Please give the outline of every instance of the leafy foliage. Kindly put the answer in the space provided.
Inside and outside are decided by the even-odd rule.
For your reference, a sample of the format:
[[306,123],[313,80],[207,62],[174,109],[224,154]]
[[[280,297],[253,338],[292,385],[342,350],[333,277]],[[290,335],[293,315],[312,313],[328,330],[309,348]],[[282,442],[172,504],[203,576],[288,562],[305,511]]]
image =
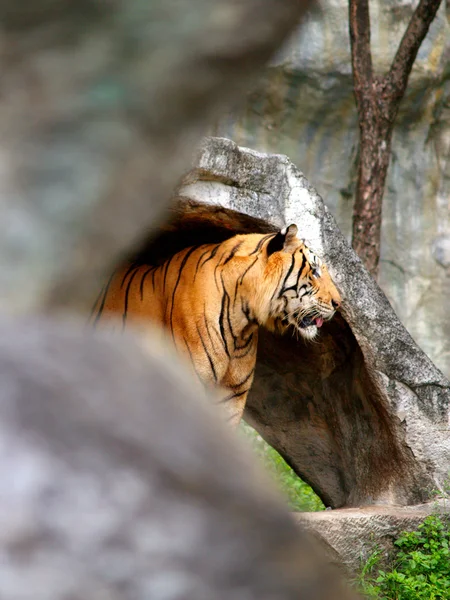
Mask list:
[[256,454],[262,461],[264,465],[273,475],[278,485],[286,497],[291,510],[296,511],[315,511],[324,510],[324,505],[311,488],[305,482],[301,480],[276,451],[264,441],[262,437],[252,428],[243,422],[241,422],[240,429],[251,444]]
[[395,551],[391,568],[385,570],[378,568],[382,553],[378,550],[374,552],[363,567],[359,581],[361,592],[369,598],[377,598],[381,600],[450,600],[450,524],[448,519],[441,518],[437,515],[429,515],[415,532],[403,532],[394,543]]

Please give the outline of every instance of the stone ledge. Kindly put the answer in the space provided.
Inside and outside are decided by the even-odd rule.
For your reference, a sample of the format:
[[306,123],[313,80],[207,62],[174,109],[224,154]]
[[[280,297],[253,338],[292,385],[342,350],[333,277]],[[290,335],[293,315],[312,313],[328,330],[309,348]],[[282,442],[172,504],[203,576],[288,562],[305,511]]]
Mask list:
[[348,576],[354,576],[359,570],[361,565],[377,547],[381,548],[386,557],[392,549],[394,540],[402,531],[415,529],[429,515],[433,513],[450,515],[450,500],[441,499],[434,502],[412,506],[370,506],[358,508],[341,509],[304,513],[293,513],[294,519],[316,539],[324,550],[330,562]]

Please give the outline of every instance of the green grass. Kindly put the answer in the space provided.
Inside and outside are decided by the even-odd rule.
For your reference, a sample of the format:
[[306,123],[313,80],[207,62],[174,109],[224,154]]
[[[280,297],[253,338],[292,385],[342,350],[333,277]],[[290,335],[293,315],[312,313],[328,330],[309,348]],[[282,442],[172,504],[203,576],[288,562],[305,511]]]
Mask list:
[[245,423],[241,422],[239,429],[249,441],[253,448],[255,453],[262,461],[264,465],[273,476],[277,484],[286,498],[290,509],[294,511],[319,511],[325,508],[322,502],[310,487],[296,475],[294,471],[290,468],[284,460],[272,447],[268,445],[256,431]]
[[[402,533],[394,542],[394,550],[387,560],[382,549],[375,549],[363,565],[358,578],[354,583],[364,598],[375,598],[379,600],[450,600],[450,516],[429,515],[415,531]],[[256,431],[242,421],[240,431],[245,436],[264,465],[272,475],[286,497],[292,511],[315,511],[324,510],[324,505],[310,487],[297,476],[278,453],[266,443]]]
[[[354,583],[363,597],[381,600],[450,600],[450,516],[429,515],[415,531],[402,533],[394,542],[394,551],[387,560],[382,549],[376,549],[362,565],[359,576]],[[324,505],[310,487],[298,477],[275,450],[267,444],[257,432],[245,423],[241,421],[240,430],[250,443],[254,451],[272,475],[286,497],[292,511],[315,511],[324,510]]]
[[430,515],[415,531],[402,533],[394,543],[394,551],[388,562],[388,566],[381,568],[382,552],[378,549],[372,554],[362,568],[357,584],[360,591],[366,598],[376,598],[380,600],[450,600],[450,524],[448,518],[444,518],[437,515]]

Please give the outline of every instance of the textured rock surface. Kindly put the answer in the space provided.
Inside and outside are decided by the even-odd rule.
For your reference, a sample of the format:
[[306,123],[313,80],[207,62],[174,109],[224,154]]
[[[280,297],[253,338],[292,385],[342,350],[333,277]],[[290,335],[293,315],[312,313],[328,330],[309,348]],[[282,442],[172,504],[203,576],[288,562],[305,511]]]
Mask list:
[[10,0],[0,2],[2,97],[0,120],[2,139],[0,150],[0,309],[12,312],[21,312],[46,305],[84,309],[102,277],[123,250],[154,223],[193,148],[219,110],[248,89],[258,68],[264,65],[310,4],[305,0],[247,0],[243,2],[224,0],[161,0],[65,1],[44,0],[20,5]]
[[[342,318],[337,318],[323,328],[318,343],[307,345],[286,336],[280,339],[267,333],[261,336],[257,373],[246,417],[320,495],[326,504],[335,507],[377,503],[414,504],[425,500],[434,489],[440,489],[450,470],[449,382],[415,343],[398,319],[385,296],[348,245],[330,212],[299,170],[284,156],[266,155],[242,148],[223,138],[206,139],[194,168],[184,179],[179,192],[191,199],[229,209],[237,208],[248,215],[263,218],[278,226],[294,222],[298,224],[300,234],[326,261],[343,297]],[[241,218],[221,216],[235,231],[256,230],[266,225]],[[205,220],[220,221],[220,209],[213,209],[209,218],[205,207]],[[193,224],[191,236],[198,241]],[[189,208],[185,216],[189,227]]]
[[112,600],[227,600],[241,597],[250,600],[344,599],[350,598],[316,552],[314,544],[296,525],[239,440],[219,422],[203,394],[183,372],[177,359],[156,344],[144,353],[133,338],[125,336],[120,347],[107,337],[92,339],[80,329],[30,319],[21,323],[0,321],[0,543],[0,597],[15,600],[107,599]]
[[[147,599],[160,600],[245,598],[334,600],[339,583],[326,569],[305,535],[299,532],[281,504],[229,431],[222,429],[191,380],[181,375],[182,367],[157,344],[143,350],[133,340],[124,338],[119,348],[107,339],[88,339],[84,321],[71,326],[57,321],[0,319],[0,597],[15,600]],[[2,89],[0,120],[2,126],[0,212],[0,310],[9,312],[34,311],[45,306],[54,314],[59,307],[81,308],[115,257],[155,221],[182,162],[218,107],[236,96],[300,16],[307,3],[290,0],[144,1],[46,0],[29,3],[0,2]]]
[[[392,160],[388,175],[383,211],[382,247],[380,283],[403,323],[418,343],[446,375],[450,377],[450,314],[448,309],[450,292],[449,262],[440,260],[439,240],[450,235],[450,24],[448,18],[448,3],[443,2],[420,50],[409,81],[407,94],[401,105],[393,137]],[[239,115],[231,115],[216,128],[216,134],[228,136],[239,144],[263,151],[286,153],[314,184],[332,212],[345,236],[350,236],[353,188],[355,180],[354,166],[358,129],[352,85],[348,28],[348,0],[322,0],[320,12],[314,13],[307,22],[302,39],[295,35],[263,80],[258,91],[250,95],[245,108]],[[375,70],[386,72],[417,1],[370,0],[372,22],[371,43]]]
[[325,511],[314,513],[295,513],[295,519],[305,529],[312,532],[321,543],[331,563],[343,569],[349,576],[355,575],[360,571],[361,566],[375,549],[381,549],[386,559],[393,548],[393,542],[402,531],[410,531],[415,529],[423,522],[424,518],[434,512],[440,511],[448,513],[449,508],[447,503],[431,503],[414,507],[369,507],[358,509],[340,509],[333,511]]
[[54,319],[58,307],[83,308],[101,276],[123,249],[156,222],[181,164],[218,107],[235,98],[302,13],[307,3],[292,0],[142,1],[48,0],[20,4],[5,0],[0,2],[2,93],[0,120],[2,130],[0,210],[0,308],[2,312],[50,310],[53,320],[0,318],[0,597],[15,600],[122,600],[299,599],[335,600],[338,583],[332,574],[324,576],[324,564],[295,524],[229,431],[223,430],[178,362],[157,345],[144,349],[125,337],[119,347],[105,339],[88,339],[84,321],[72,325]]

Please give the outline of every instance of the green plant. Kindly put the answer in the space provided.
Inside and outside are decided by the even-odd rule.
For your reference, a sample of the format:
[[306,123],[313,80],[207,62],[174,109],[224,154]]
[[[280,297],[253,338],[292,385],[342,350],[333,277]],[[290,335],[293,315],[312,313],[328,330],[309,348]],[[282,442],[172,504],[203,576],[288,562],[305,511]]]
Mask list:
[[324,510],[324,506],[320,499],[308,485],[297,476],[275,449],[268,445],[263,439],[255,430],[242,421],[239,429],[243,433],[250,443],[254,451],[272,475],[280,488],[287,499],[290,509],[294,511],[315,511]]
[[450,600],[450,528],[448,519],[434,515],[429,515],[415,531],[402,533],[394,543],[395,548],[391,566],[385,569],[378,568],[382,555],[378,548],[369,558],[362,569],[358,582],[361,591],[366,597],[378,598],[382,600]]

